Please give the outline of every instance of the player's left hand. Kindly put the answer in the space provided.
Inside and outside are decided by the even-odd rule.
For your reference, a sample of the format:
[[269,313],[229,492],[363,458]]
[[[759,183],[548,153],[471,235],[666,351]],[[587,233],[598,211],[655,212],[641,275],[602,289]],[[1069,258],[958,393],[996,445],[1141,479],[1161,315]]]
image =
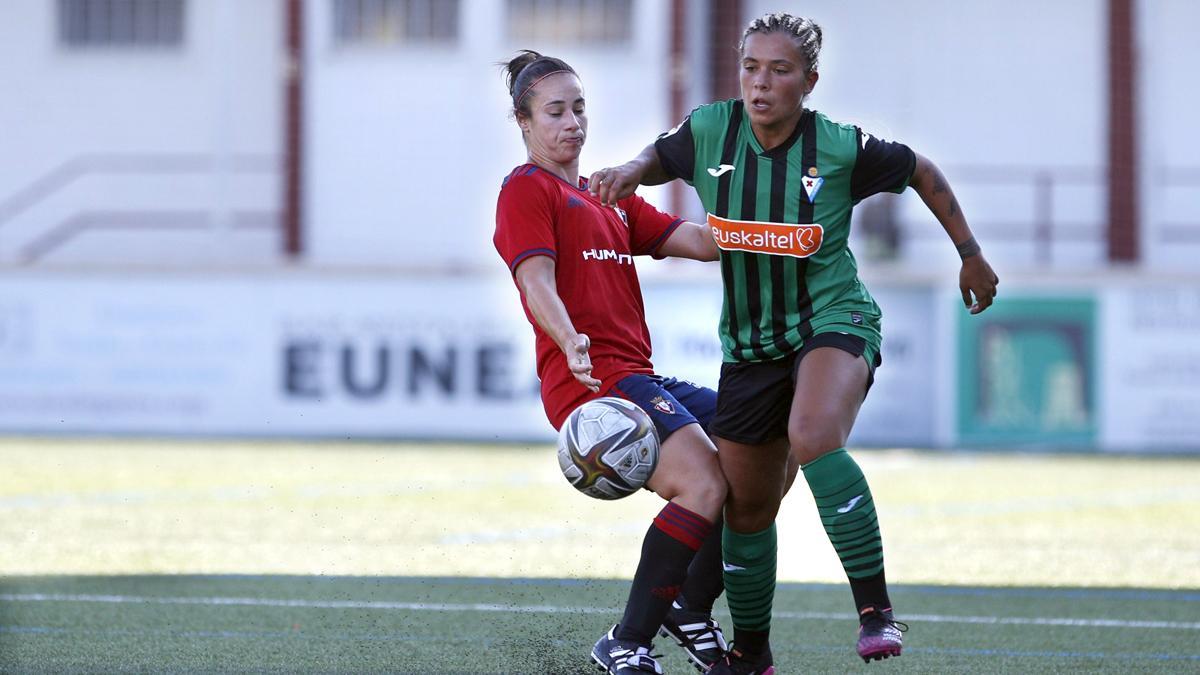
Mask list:
[[641,176],[630,162],[619,166],[601,169],[593,173],[589,180],[589,191],[605,205],[614,206],[620,200],[633,194],[640,183]]
[[960,289],[964,304],[972,315],[981,313],[991,306],[997,294],[998,277],[980,252],[963,260],[960,272]]

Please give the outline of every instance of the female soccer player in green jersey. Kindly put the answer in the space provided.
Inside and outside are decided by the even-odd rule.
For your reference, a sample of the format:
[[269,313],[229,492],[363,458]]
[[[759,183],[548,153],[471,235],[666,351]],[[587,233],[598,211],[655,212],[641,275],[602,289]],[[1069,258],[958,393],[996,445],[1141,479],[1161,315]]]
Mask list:
[[640,184],[659,184],[678,177],[694,187],[708,213],[708,222],[719,247],[725,298],[719,328],[723,351],[717,410],[710,430],[718,439],[719,459],[730,486],[723,543],[726,592],[735,629],[733,649],[709,673],[773,673],[769,634],[777,555],[775,517],[790,480],[787,460],[798,461],[815,498],[822,523],[843,564],[860,617],[857,651],[865,661],[900,654],[902,641],[887,592],[880,535],[873,498],[862,470],[843,448],[880,360],[881,311],[858,278],[855,260],[847,245],[852,207],[862,199],[882,191],[900,192],[911,185],[946,230],[963,260],[959,281],[964,303],[973,315],[986,309],[994,300],[998,279],[984,257],[942,172],[930,161],[901,144],[884,141],[851,125],[837,124],[802,104],[817,82],[821,29],[811,20],[777,12],[749,23],[740,46],[740,99],[703,105],[627,164],[595,172],[590,190],[608,204],[628,195]]

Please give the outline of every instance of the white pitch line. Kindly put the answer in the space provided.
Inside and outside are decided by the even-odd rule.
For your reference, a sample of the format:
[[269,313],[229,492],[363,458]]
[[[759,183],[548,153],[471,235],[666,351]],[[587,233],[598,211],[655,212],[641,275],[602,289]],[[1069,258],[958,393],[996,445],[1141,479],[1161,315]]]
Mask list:
[[[1200,630],[1200,622],[1185,622],[1109,619],[1091,619],[1036,617],[1015,617],[936,615],[901,615],[897,620],[927,623],[957,623],[1007,625],[1039,625],[1085,627],[1150,628],[1190,630]],[[829,613],[797,612],[779,611],[772,614],[775,618],[832,620],[853,619],[852,615]]]
[[[609,614],[620,612],[620,608],[590,607],[570,607],[546,605],[519,605],[472,603],[423,603],[379,601],[281,599],[241,597],[174,597],[61,594],[0,594],[0,602],[61,602],[230,606],[293,607],[304,608],[392,610],[446,612],[500,612],[530,614]],[[1080,627],[1200,630],[1200,622],[1151,621],[1144,620],[977,616],[928,614],[924,615],[906,615],[899,618],[921,623],[958,623],[1004,625],[1034,625]],[[853,615],[833,613],[777,611],[772,616],[782,619],[809,620],[853,620]]]
[[0,602],[72,602],[95,603],[153,604],[289,607],[345,609],[370,609],[449,612],[460,611],[562,614],[562,613],[595,614],[618,612],[616,608],[542,606],[538,605],[524,606],[477,603],[465,604],[433,603],[414,603],[383,601],[319,600],[230,597],[171,597],[103,595],[31,594],[0,594]]

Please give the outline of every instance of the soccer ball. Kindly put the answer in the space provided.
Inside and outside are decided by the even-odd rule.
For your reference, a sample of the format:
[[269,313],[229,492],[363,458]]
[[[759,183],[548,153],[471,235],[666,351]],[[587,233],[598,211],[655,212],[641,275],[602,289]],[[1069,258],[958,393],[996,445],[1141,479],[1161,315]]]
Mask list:
[[588,496],[608,500],[618,499],[638,491],[651,476],[657,465],[659,454],[659,443],[656,431],[648,414],[634,403],[614,397],[602,397],[583,404],[571,413],[561,427],[557,449],[559,464],[564,475],[573,486]]

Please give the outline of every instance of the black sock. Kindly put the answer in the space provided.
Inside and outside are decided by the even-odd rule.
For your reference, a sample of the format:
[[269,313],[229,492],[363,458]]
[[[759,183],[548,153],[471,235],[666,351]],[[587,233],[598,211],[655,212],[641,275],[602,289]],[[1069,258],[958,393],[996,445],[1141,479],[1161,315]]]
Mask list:
[[639,644],[649,644],[656,635],[673,601],[679,593],[686,578],[689,565],[713,527],[706,519],[685,508],[669,502],[658,515],[645,536],[640,561],[634,577],[624,615],[615,636],[620,640],[634,641]]
[[733,647],[749,660],[753,660],[760,656],[768,648],[770,629],[760,631],[740,629],[735,627]]
[[695,555],[689,567],[679,600],[681,605],[690,610],[710,614],[716,600],[724,591],[721,545],[723,518],[718,518],[711,532]]
[[852,577],[849,579],[857,612],[861,612],[864,607],[871,606],[881,609],[891,608],[891,602],[888,594],[884,571],[880,570],[877,574],[861,579],[856,579]]

